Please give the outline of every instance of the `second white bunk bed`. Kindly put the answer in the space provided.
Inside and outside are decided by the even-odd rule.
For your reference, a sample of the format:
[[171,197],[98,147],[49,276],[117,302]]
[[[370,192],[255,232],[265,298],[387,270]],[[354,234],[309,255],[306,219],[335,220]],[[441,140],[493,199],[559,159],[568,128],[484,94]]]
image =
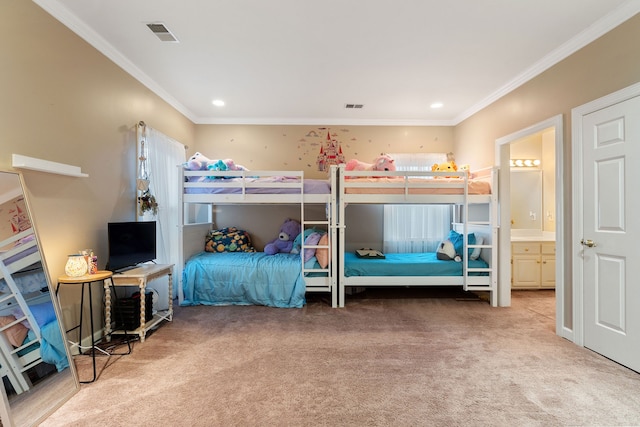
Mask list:
[[[339,249],[339,307],[345,306],[346,287],[399,286],[461,286],[466,291],[487,291],[492,306],[497,306],[497,208],[497,169],[489,168],[472,173],[464,172],[413,172],[348,171],[342,165],[338,170],[339,206],[338,213],[340,220],[338,243]],[[346,214],[348,207],[357,204],[450,204],[454,206],[451,229],[466,237],[471,233],[482,238],[482,244],[469,244],[467,238],[463,239],[463,255],[475,250],[481,251],[477,262],[464,255],[462,262],[437,260],[436,254],[408,254],[385,254],[385,259],[357,259],[349,246],[345,234],[349,226]],[[409,256],[416,257],[410,261],[405,261]],[[445,268],[447,272],[440,272],[439,267]]]
[[[202,270],[214,268],[210,266],[193,267],[192,263],[198,258],[214,258],[204,254],[205,236],[216,227],[213,220],[213,212],[216,205],[298,205],[300,209],[300,223],[303,231],[312,228],[326,230],[327,244],[305,245],[303,238],[300,254],[295,258],[300,272],[298,280],[303,294],[309,292],[325,292],[330,294],[331,305],[337,308],[338,294],[337,271],[337,200],[336,172],[334,167],[326,180],[316,179],[305,179],[303,171],[194,171],[182,170],[180,181],[181,224],[179,233],[182,246],[177,270],[179,304],[184,305],[204,304],[209,305],[246,304],[252,303],[225,297],[188,297],[196,292],[200,295],[219,291],[200,291],[193,288],[201,286],[214,286],[213,274]],[[249,274],[261,275],[265,281],[273,281],[273,276],[281,272],[277,260],[294,256],[266,255],[262,252],[252,253],[225,253],[223,257],[215,258],[223,262],[240,262],[242,267],[231,267]],[[305,264],[304,254],[307,250],[322,252],[328,255],[328,264],[322,266]],[[325,218],[307,217],[307,208],[311,205],[324,205]],[[260,282],[260,278],[244,276],[242,287],[250,287]],[[222,279],[224,286],[230,287],[229,282],[236,282],[234,277],[228,276]],[[262,289],[248,289],[249,293],[263,294],[269,291]],[[294,304],[276,302],[274,306],[299,307]]]

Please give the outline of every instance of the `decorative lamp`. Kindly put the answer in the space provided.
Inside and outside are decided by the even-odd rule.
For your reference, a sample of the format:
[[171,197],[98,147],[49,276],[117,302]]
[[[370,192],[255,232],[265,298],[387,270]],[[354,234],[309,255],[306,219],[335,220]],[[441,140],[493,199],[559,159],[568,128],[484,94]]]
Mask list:
[[70,277],[78,277],[86,275],[88,270],[88,266],[85,258],[83,254],[73,254],[68,256],[67,262],[65,266],[65,274]]

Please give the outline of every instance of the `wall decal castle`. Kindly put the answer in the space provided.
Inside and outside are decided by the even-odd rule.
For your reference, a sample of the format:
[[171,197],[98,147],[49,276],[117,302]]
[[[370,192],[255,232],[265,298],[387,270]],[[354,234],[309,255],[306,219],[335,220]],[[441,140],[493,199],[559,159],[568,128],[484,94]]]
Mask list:
[[329,131],[328,130],[326,141],[321,145],[317,160],[318,171],[328,171],[330,166],[345,163],[345,158],[342,152],[341,144],[337,139],[332,139]]

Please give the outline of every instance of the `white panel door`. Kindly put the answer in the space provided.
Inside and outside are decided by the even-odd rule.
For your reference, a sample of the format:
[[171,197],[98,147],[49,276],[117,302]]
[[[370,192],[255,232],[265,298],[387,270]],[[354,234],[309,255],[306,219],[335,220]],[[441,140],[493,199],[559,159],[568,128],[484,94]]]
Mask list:
[[584,116],[582,124],[583,144],[583,236],[575,236],[582,241],[584,265],[583,286],[584,346],[634,370],[640,371],[640,251],[638,247],[640,243],[640,132],[640,97],[635,97]]

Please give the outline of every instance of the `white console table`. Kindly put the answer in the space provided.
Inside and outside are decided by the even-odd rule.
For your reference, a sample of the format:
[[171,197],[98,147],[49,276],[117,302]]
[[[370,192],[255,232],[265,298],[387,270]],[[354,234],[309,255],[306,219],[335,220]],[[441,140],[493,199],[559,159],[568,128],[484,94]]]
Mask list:
[[[126,332],[139,335],[141,342],[144,342],[147,332],[164,320],[168,321],[172,321],[173,313],[172,302],[172,278],[173,264],[164,265],[154,264],[144,264],[130,270],[125,271],[121,273],[114,273],[112,279],[114,287],[129,286],[135,286],[139,287],[140,295],[140,325],[136,330]],[[159,277],[168,276],[168,292],[169,304],[167,310],[158,310],[150,321],[146,321],[145,297],[147,283]],[[104,285],[105,293],[105,299],[106,335],[108,338],[112,334],[121,333],[126,333],[120,330],[112,331],[111,326],[111,291],[106,280]]]

